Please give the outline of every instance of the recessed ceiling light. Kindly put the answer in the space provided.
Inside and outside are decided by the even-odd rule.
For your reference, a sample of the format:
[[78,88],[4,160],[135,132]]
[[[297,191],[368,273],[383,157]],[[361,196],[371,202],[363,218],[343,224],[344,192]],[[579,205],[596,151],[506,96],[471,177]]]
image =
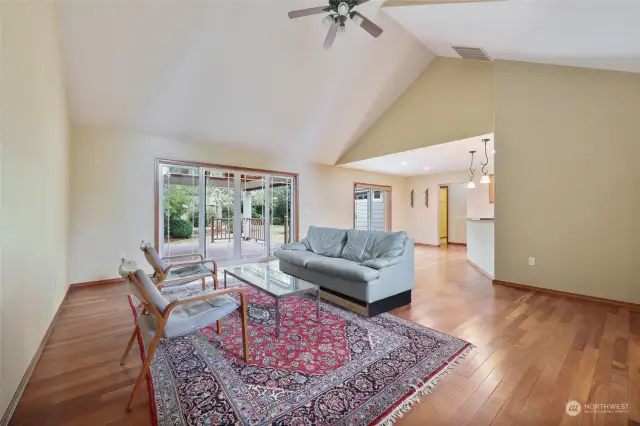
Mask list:
[[494,150],[493,149],[492,154],[495,154],[497,152]]
[[424,166],[423,168],[424,170],[428,170],[431,168],[428,166]]
[[400,163],[402,166],[406,166],[408,163],[405,161],[403,161]]

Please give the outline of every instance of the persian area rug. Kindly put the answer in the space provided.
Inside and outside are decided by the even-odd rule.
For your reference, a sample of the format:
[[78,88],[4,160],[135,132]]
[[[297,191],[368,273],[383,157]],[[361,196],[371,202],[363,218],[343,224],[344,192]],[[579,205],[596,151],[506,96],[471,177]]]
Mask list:
[[[331,304],[321,302],[320,322],[316,320],[315,303],[302,297],[292,297],[280,301],[281,323],[280,339],[275,338],[275,302],[273,298],[245,285],[248,300],[250,363],[243,362],[240,318],[237,310],[223,320],[223,333],[218,336],[214,325],[180,337],[162,341],[153,360],[148,378],[153,421],[157,426],[179,425],[390,425],[418,400],[420,394],[428,394],[441,376],[473,348],[470,343],[388,314],[383,314],[370,319]],[[130,296],[132,309],[137,319],[136,301]]]

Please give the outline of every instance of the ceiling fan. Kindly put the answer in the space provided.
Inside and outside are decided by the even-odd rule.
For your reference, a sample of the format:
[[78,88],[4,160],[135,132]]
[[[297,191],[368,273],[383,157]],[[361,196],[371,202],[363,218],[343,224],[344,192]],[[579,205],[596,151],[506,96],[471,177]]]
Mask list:
[[292,19],[312,15],[324,13],[330,13],[322,20],[326,24],[331,24],[323,48],[327,49],[331,47],[336,37],[338,31],[344,32],[346,23],[349,18],[358,25],[374,37],[377,37],[384,31],[370,20],[360,13],[354,10],[355,7],[370,0],[329,0],[329,6],[324,6],[304,9],[289,12],[288,16]]

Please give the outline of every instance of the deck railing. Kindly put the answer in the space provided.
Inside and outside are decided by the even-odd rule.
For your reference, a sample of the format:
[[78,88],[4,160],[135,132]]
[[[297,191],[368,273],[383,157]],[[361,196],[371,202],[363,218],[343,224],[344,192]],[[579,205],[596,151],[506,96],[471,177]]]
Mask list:
[[[242,218],[242,238],[246,240],[265,241],[265,223],[263,218]],[[230,241],[233,237],[233,218],[215,218],[211,216],[211,242],[222,240],[226,240]],[[291,243],[290,221],[289,217],[285,217],[284,224],[284,243]]]

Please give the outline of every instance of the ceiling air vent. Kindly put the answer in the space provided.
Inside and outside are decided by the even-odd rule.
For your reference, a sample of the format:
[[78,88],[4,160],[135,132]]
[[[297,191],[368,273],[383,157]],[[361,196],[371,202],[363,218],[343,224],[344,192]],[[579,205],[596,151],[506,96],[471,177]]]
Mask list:
[[488,61],[492,61],[492,60],[483,49],[475,47],[452,46],[453,50],[455,50],[462,59],[473,60]]

